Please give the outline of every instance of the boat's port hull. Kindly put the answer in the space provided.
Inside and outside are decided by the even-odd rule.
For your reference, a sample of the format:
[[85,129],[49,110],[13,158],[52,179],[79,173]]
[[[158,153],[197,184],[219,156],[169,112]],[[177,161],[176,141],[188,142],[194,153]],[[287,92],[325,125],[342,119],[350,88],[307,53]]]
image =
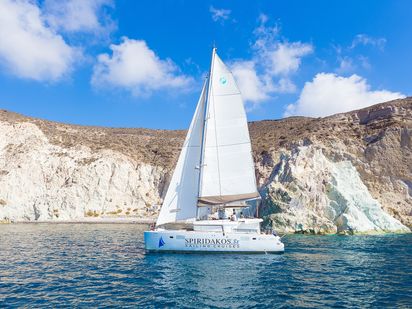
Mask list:
[[156,230],[154,231],[148,231],[144,232],[145,249],[151,252],[180,252],[191,253],[196,252],[219,253],[284,253],[284,246],[279,237],[272,235],[249,233],[227,233],[203,232],[180,230]]

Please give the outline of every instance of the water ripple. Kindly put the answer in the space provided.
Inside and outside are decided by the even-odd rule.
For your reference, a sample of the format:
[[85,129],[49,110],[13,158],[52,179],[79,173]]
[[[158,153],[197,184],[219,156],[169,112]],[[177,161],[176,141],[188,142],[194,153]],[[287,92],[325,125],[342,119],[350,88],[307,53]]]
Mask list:
[[285,237],[286,253],[282,255],[168,254],[146,254],[143,249],[142,225],[86,225],[21,224],[21,225],[0,225],[0,307],[119,307],[137,307],[151,308],[168,307],[191,308],[247,308],[334,307],[339,308],[412,307],[412,235],[357,236],[353,237],[340,236],[315,237],[311,236],[289,236]]

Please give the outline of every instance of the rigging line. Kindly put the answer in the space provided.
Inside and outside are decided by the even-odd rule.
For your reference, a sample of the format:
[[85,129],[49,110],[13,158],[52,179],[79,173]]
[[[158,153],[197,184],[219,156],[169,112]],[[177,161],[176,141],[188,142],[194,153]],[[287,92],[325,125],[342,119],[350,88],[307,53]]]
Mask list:
[[[206,137],[205,133],[206,131],[206,118],[208,111],[207,97],[210,79],[211,78],[207,77],[204,84],[204,90],[202,100],[203,107],[202,120],[202,139],[200,147],[201,147],[200,153],[199,164],[199,169],[198,188],[197,197],[199,197],[200,193],[201,184],[202,178],[202,164],[204,152],[204,144]],[[198,208],[196,211],[196,219],[198,216]]]
[[[215,137],[216,148],[217,164],[217,169],[219,177],[218,176],[219,184],[219,193],[220,197],[222,195],[221,184],[220,164],[219,159],[219,153],[217,135],[217,131],[215,107],[214,93],[213,84],[213,80],[211,90],[212,94],[213,106],[214,121],[215,131],[214,129]],[[214,67],[214,60],[213,62],[213,69]]]

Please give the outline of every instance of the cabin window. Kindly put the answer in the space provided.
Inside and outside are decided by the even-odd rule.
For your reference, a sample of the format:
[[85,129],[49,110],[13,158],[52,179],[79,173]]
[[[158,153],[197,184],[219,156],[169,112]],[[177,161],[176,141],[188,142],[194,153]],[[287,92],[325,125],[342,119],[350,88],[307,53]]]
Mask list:
[[174,238],[174,236],[169,236],[169,238]]
[[256,240],[256,238],[254,237],[251,239]]

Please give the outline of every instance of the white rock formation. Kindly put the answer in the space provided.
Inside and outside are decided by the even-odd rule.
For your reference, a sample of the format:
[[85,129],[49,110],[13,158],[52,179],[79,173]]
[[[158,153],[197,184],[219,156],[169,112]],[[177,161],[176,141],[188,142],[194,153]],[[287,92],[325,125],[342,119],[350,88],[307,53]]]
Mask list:
[[27,122],[19,122],[12,124],[0,121],[0,221],[69,220],[73,220],[91,217],[108,217],[131,216],[146,218],[155,217],[157,209],[152,209],[152,205],[158,204],[162,201],[160,195],[163,188],[164,170],[160,167],[155,167],[148,164],[137,164],[123,154],[109,150],[104,150],[97,152],[91,152],[89,148],[82,146],[71,148],[64,148],[51,144],[41,130],[34,124]]
[[312,146],[297,147],[292,155],[282,155],[280,160],[263,190],[268,210],[263,209],[269,216],[274,228],[280,231],[287,232],[299,231],[313,233],[347,232],[351,233],[374,232],[409,232],[408,228],[385,212],[379,202],[373,198],[365,185],[362,181],[355,167],[348,160],[336,162],[331,161],[323,154],[322,150]]

